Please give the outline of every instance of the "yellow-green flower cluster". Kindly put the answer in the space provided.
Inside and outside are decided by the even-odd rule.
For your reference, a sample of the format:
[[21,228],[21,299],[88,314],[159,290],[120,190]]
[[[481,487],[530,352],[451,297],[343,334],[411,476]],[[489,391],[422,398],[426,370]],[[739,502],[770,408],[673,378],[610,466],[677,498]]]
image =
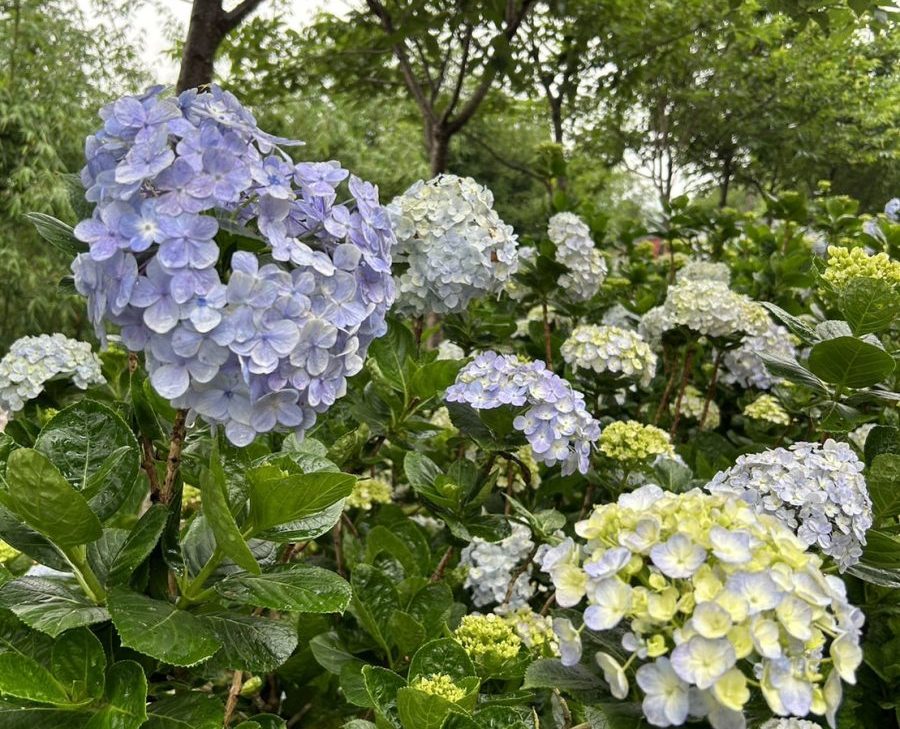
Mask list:
[[[700,422],[705,404],[705,395],[693,386],[688,385],[684,391],[681,403],[681,416],[687,419],[692,419]],[[718,407],[714,401],[710,401],[707,410],[706,417],[702,425],[702,429],[714,429],[718,427],[720,423],[720,412]]]
[[784,409],[776,398],[767,394],[763,394],[754,401],[745,406],[742,413],[747,417],[753,419],[767,422],[778,425],[788,426],[791,422],[790,416]]
[[418,690],[431,695],[437,696],[453,703],[455,703],[466,697],[466,690],[456,685],[450,675],[440,673],[417,677],[410,686]]
[[665,456],[674,457],[675,453],[668,434],[661,429],[652,425],[646,425],[634,420],[627,421],[617,421],[608,425],[602,430],[599,443],[599,448],[602,453],[613,460],[630,463],[652,459],[658,456]]
[[513,660],[518,656],[522,641],[512,628],[502,617],[493,614],[485,615],[465,615],[453,635],[476,665],[490,669],[496,669]]
[[536,656],[549,657],[557,657],[559,653],[556,637],[553,631],[553,624],[551,616],[543,616],[535,612],[530,606],[526,605],[501,616],[521,640],[523,645]]
[[392,485],[385,480],[378,478],[367,478],[357,480],[350,495],[347,497],[346,504],[347,508],[359,508],[367,511],[371,510],[374,504],[390,503],[393,493]]
[[565,361],[572,366],[573,370],[588,369],[598,373],[608,372],[612,374],[640,380],[646,386],[654,377],[657,365],[657,357],[650,347],[638,333],[620,327],[608,325],[582,325],[575,328],[561,347],[561,353]]
[[892,260],[888,255],[882,252],[871,256],[862,248],[846,248],[835,246],[829,246],[827,265],[823,278],[837,289],[843,288],[852,278],[871,278],[885,281],[894,285],[900,285],[900,262]]
[[[519,493],[528,487],[521,466],[513,461],[509,460],[496,464],[493,470],[497,475],[496,484],[498,488],[505,491],[510,490],[514,493]],[[540,466],[536,460],[530,447],[522,446],[515,451],[516,458],[528,469],[531,479],[530,486],[535,489],[540,486],[541,480],[539,470]]]
[[182,506],[183,510],[192,512],[199,510],[202,501],[200,489],[189,484],[184,484],[182,492]]
[[0,563],[5,563],[10,561],[19,556],[21,552],[0,539]]
[[[617,503],[597,506],[589,518],[574,525],[580,544],[569,538],[543,555],[542,566],[551,576],[560,607],[576,607],[586,598],[583,621],[589,631],[623,631],[622,646],[631,656],[624,666],[603,652],[596,656],[614,695],[624,699],[629,689],[631,667],[643,699],[642,709],[653,726],[680,726],[690,717],[707,719],[714,729],[744,726],[742,715],[753,681],[775,715],[789,716],[824,715],[832,726],[842,697],[842,680],[852,684],[861,661],[860,634],[864,619],[861,611],[849,604],[842,579],[822,572],[823,563],[779,518],[758,512],[738,498],[722,494],[708,495],[697,489],[676,495],[651,484],[620,497]],[[562,620],[556,629],[564,664],[580,660],[580,629]]]

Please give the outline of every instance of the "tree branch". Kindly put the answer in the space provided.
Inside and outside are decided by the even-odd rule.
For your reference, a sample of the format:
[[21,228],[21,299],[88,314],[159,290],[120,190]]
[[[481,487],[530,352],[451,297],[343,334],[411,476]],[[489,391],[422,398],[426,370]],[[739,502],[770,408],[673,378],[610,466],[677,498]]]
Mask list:
[[225,33],[229,32],[235,28],[265,0],[242,0],[236,7],[229,11],[223,12],[221,23]]

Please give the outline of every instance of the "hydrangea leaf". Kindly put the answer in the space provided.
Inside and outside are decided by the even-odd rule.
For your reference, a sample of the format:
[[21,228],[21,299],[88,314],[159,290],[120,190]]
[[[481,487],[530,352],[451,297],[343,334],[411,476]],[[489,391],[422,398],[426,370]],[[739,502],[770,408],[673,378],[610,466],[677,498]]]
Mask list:
[[280,666],[290,657],[297,645],[297,631],[290,621],[246,615],[230,612],[221,612],[202,616],[201,620],[213,630],[220,640],[222,647],[212,660],[231,669],[253,672],[271,672]]
[[446,638],[431,641],[422,646],[413,657],[410,665],[408,678],[410,683],[419,677],[424,677],[433,674],[445,674],[456,680],[475,675],[475,668],[467,653],[457,641]]
[[105,608],[98,606],[89,600],[78,587],[74,579],[66,579],[25,576],[7,583],[0,588],[0,605],[10,610],[24,623],[34,629],[55,637],[70,629],[102,622],[109,620],[109,614]]
[[33,659],[25,655],[10,652],[0,653],[0,693],[6,696],[45,704],[64,705],[71,703],[64,686],[57,681],[53,674]]
[[868,277],[856,277],[849,280],[840,293],[840,310],[857,336],[880,331],[889,328],[896,319],[898,310],[900,310],[900,293],[889,281]]
[[811,372],[823,380],[840,388],[861,388],[871,386],[883,381],[894,371],[895,365],[893,357],[882,348],[873,344],[854,337],[843,336],[815,343],[809,355],[808,365]]
[[124,543],[114,556],[107,578],[108,584],[123,584],[128,581],[135,569],[149,556],[156,544],[165,526],[168,515],[168,510],[163,504],[153,504],[141,517],[128,535]]
[[84,729],[139,729],[147,719],[147,680],[141,665],[133,661],[120,661],[111,666],[106,674],[105,695],[106,705],[96,713]]
[[98,518],[90,508],[83,495],[74,489],[54,465],[42,454],[36,450],[23,448],[15,451],[10,455],[7,471],[8,492],[6,505],[22,518],[27,524],[61,547],[81,545],[93,541],[101,536],[102,528]]
[[213,630],[192,614],[178,609],[170,603],[153,599],[120,587],[113,587],[108,596],[108,608],[123,645],[169,664],[180,666],[192,666],[213,655],[222,646]]
[[280,566],[261,574],[237,574],[229,576],[215,584],[216,591],[226,599],[245,604],[288,612],[313,613],[339,613],[345,610],[350,600],[351,590],[346,581],[334,572],[309,565],[295,564]]
[[224,707],[217,697],[196,690],[159,698],[147,707],[148,719],[141,729],[223,729]]
[[51,656],[51,671],[56,679],[64,688],[74,703],[84,703],[97,699],[103,694],[105,673],[107,660],[103,647],[98,638],[85,627],[66,631],[54,643]]
[[350,495],[356,477],[348,474],[323,472],[285,475],[276,466],[265,466],[251,469],[246,473],[250,484],[250,521],[256,534],[262,533],[273,527],[313,516]]

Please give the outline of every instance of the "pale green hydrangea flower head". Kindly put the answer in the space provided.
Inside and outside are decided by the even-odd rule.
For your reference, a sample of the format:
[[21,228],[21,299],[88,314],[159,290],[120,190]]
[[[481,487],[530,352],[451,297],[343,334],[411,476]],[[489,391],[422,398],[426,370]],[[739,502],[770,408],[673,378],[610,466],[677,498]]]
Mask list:
[[646,425],[634,420],[617,421],[608,425],[602,430],[598,449],[608,457],[617,461],[631,463],[645,461],[660,456],[675,457],[675,452],[668,434],[661,429],[652,425]]
[[791,417],[776,398],[767,394],[763,394],[755,400],[744,407],[743,412],[745,416],[754,420],[761,421],[777,425],[788,426],[791,422]]

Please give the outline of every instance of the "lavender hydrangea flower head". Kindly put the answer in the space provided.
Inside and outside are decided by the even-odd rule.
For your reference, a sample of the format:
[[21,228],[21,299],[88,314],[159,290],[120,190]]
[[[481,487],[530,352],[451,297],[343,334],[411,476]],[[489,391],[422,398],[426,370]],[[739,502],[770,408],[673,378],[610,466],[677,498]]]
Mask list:
[[733,467],[716,475],[705,488],[710,492],[737,495],[761,512],[773,514],[790,527],[805,544],[817,547],[835,559],[842,571],[859,561],[866,539],[866,533],[873,523],[872,504],[862,472],[864,466],[849,444],[828,439],[824,444],[798,442],[787,449],[779,448],[761,453],[740,456]]
[[493,196],[489,190],[471,179],[444,174],[428,181],[420,180],[391,202],[387,209],[397,237],[394,255],[396,261],[408,267],[397,279],[399,310],[416,314],[462,312],[473,298],[501,291],[518,268],[517,237],[512,228],[504,223],[493,209]]
[[573,389],[569,383],[547,369],[543,362],[522,362],[512,355],[502,355],[491,351],[480,354],[460,371],[455,383],[446,390],[445,399],[449,402],[466,403],[476,410],[496,408],[507,405],[522,409],[513,422],[513,426],[525,435],[537,460],[549,466],[560,463],[564,476],[573,473],[576,469],[582,473],[588,472],[591,446],[600,436],[600,425],[585,409],[584,396]]
[[28,401],[38,397],[49,380],[70,378],[79,389],[86,389],[92,385],[106,383],[101,371],[101,364],[88,343],[68,338],[59,333],[51,335],[27,336],[15,341],[0,362],[0,411],[16,412],[22,409]]
[[556,260],[569,270],[558,278],[560,288],[568,292],[572,299],[579,301],[589,300],[597,293],[608,272],[607,265],[600,251],[596,249],[587,224],[576,213],[562,212],[554,215],[549,221],[548,236],[556,247]]
[[[387,212],[379,203],[377,188],[352,176],[336,162],[294,163],[282,148],[296,143],[267,134],[234,96],[213,85],[207,94],[191,90],[170,98],[157,86],[138,96],[125,96],[100,110],[103,126],[85,142],[87,163],[81,174],[87,200],[96,205],[92,217],[79,223],[74,234],[90,248],[73,262],[76,288],[87,297],[90,317],[101,340],[109,324],[119,327],[122,342],[132,351],[143,351],[152,386],[176,407],[185,408],[210,423],[221,424],[232,443],[246,445],[259,433],[290,429],[301,433],[345,391],[347,378],[359,371],[369,343],[386,331],[385,315],[394,298],[390,251],[394,239]],[[237,246],[225,252],[218,241],[224,232],[241,236],[266,258]]]

